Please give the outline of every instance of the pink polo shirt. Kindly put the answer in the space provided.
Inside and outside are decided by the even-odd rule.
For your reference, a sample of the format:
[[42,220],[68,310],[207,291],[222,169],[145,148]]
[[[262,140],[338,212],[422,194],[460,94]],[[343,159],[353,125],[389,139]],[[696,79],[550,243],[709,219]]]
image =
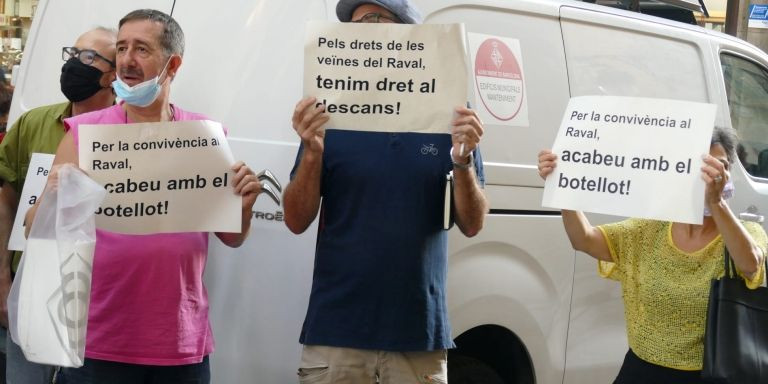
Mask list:
[[[89,358],[134,364],[157,365],[180,365],[198,363],[215,348],[208,316],[209,305],[203,277],[208,251],[208,232],[138,235],[128,235],[98,230],[93,267],[90,305],[85,356]],[[76,116],[65,120],[65,126],[72,133],[77,146],[79,124],[115,124],[126,123],[126,114],[119,104],[102,110]],[[205,116],[184,111],[174,106],[175,120],[204,120]]]

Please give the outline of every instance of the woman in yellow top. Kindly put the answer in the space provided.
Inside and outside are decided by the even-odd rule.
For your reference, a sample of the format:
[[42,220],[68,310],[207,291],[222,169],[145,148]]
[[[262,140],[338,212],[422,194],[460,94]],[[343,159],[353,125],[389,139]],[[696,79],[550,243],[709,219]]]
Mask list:
[[[730,209],[726,201],[732,188],[729,178],[730,164],[735,161],[735,135],[728,130],[715,128],[709,154],[704,156],[701,176],[706,183],[705,198],[705,217],[701,225],[638,219],[630,219],[616,223],[593,227],[581,211],[562,210],[562,216],[565,228],[573,247],[588,254],[598,260],[598,270],[601,275],[622,282],[628,338],[630,348],[614,384],[647,383],[704,383],[700,376],[703,359],[704,336],[710,281],[724,275],[723,258],[726,246],[747,286],[754,289],[762,283],[765,273],[763,265],[768,241],[765,231],[759,224],[739,221]],[[540,151],[538,169],[541,177],[545,178],[555,170],[557,158],[550,150]]]

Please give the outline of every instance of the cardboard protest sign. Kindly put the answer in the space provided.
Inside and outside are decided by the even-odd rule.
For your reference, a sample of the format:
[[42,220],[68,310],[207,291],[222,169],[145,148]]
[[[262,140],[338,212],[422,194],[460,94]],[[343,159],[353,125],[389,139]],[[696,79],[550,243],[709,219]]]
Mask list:
[[463,24],[436,25],[369,24],[320,22],[308,22],[305,48],[304,81],[304,95],[317,97],[318,104],[324,104],[331,118],[327,126],[331,128],[364,131],[445,133],[450,132],[454,107],[467,104],[467,71]]
[[107,125],[80,125],[79,130],[79,164],[90,176],[105,187],[108,196],[96,214],[96,224],[99,229],[131,234],[140,234],[197,231],[240,232],[242,199],[234,193],[232,183],[233,173],[230,168],[234,161],[221,125],[211,121],[180,121],[174,122]]
[[476,33],[468,33],[474,82],[475,106],[481,120],[488,124],[507,126],[528,126],[528,112],[523,61],[519,40]]
[[33,153],[31,157],[24,184],[22,190],[12,230],[8,244],[8,250],[23,251],[26,240],[24,236],[24,220],[26,213],[30,207],[34,205],[41,194],[46,184],[48,173],[55,157],[53,154]]
[[700,224],[703,216],[705,182],[701,178],[702,155],[708,153],[716,110],[716,105],[674,100],[604,96],[582,96],[570,99],[552,150],[558,155],[557,167],[546,181],[542,205],[548,207],[579,210],[598,213]]

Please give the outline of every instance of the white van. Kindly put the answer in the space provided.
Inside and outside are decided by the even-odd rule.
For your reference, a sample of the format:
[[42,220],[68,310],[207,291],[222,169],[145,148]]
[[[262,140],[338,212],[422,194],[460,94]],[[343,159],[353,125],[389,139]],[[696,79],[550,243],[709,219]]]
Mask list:
[[[599,278],[592,258],[575,254],[564,233],[558,212],[541,208],[542,182],[536,174],[536,153],[551,146],[569,97],[583,95],[614,95],[678,99],[718,104],[716,124],[735,127],[741,135],[743,159],[731,172],[737,191],[731,209],[756,219],[768,209],[768,55],[740,40],[692,26],[590,4],[561,0],[415,0],[429,23],[465,23],[467,31],[518,39],[521,48],[529,123],[524,126],[506,127],[487,125],[482,147],[491,212],[480,235],[467,240],[454,228],[450,238],[448,304],[457,348],[449,353],[451,384],[464,383],[463,376],[484,383],[607,383],[613,379],[627,349],[619,285]],[[171,92],[172,101],[189,110],[204,113],[228,125],[234,155],[257,168],[268,168],[286,185],[299,142],[289,123],[294,104],[302,97],[304,22],[314,19],[335,20],[335,0],[225,0],[176,2],[173,14],[186,33],[186,55]],[[214,383],[294,383],[300,351],[298,336],[305,313],[312,276],[315,227],[296,237],[284,227],[281,207],[264,195],[256,203],[251,237],[243,247],[231,250],[213,241],[207,276],[216,346],[211,360]],[[174,0],[103,1],[99,0],[39,1],[14,93],[10,122],[30,108],[64,100],[58,89],[62,46],[71,45],[80,33],[96,25],[114,26],[130,10],[145,7],[171,12]]]

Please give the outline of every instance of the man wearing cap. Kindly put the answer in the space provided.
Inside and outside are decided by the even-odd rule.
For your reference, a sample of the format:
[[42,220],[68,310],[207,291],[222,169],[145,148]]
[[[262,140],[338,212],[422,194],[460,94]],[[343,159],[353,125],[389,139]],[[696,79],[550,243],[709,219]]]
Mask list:
[[[25,112],[15,122],[0,145],[0,179],[2,183],[0,190],[0,325],[7,327],[7,299],[12,277],[16,272],[21,253],[9,251],[7,247],[27,170],[33,153],[54,153],[65,132],[63,119],[108,107],[114,103],[115,97],[111,85],[115,78],[115,52],[116,32],[111,29],[98,27],[84,33],[75,41],[74,46],[61,48],[62,59],[66,61],[62,67],[60,78],[61,91],[69,101],[62,103],[38,107]],[[11,341],[9,336],[6,345],[6,382],[10,384],[51,383],[54,367],[28,362],[24,357],[20,347]]]
[[[456,225],[468,237],[481,231],[488,204],[481,190],[483,175],[478,145],[484,129],[474,111],[457,105],[451,135],[352,131],[325,129],[329,117],[312,96],[297,103],[291,122],[302,141],[289,184],[284,193],[285,223],[295,233],[304,232],[320,212],[312,291],[300,341],[304,346],[298,375],[300,382],[325,383],[447,383],[446,349],[453,347],[446,309],[445,286],[447,263],[447,231],[443,230],[444,193],[447,173],[454,171],[453,201]],[[340,0],[337,6],[337,16],[343,22],[368,22],[417,24],[422,21],[419,12],[406,0]],[[422,154],[422,147],[436,147],[437,155]]]

